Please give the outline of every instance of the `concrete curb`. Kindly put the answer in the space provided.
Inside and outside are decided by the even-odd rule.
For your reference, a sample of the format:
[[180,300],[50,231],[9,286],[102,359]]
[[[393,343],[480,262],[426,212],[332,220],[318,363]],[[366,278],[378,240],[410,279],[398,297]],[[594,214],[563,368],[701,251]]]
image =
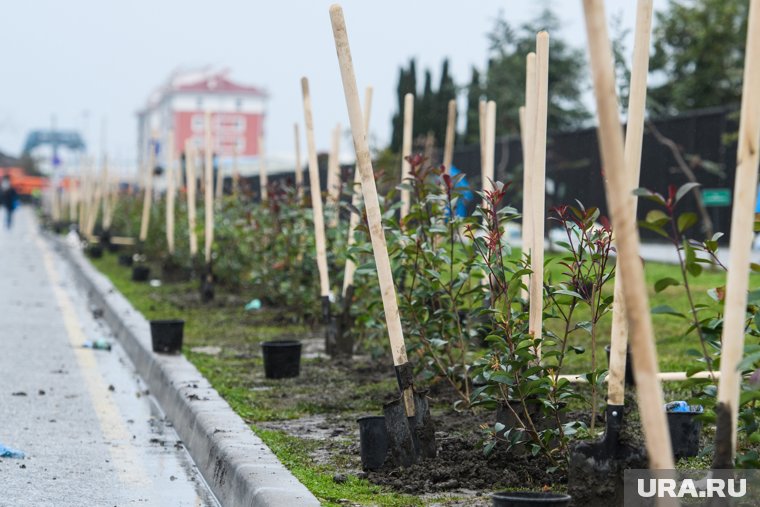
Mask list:
[[103,310],[103,317],[121,343],[141,376],[173,425],[200,471],[223,506],[228,507],[246,506],[280,507],[321,505],[316,497],[287,470],[273,453],[220,396],[194,366],[183,356],[165,356],[152,353],[149,323],[112,284],[109,280],[92,266],[79,249],[70,246],[58,238],[52,238],[53,247],[72,267],[78,283],[87,291],[89,299]]

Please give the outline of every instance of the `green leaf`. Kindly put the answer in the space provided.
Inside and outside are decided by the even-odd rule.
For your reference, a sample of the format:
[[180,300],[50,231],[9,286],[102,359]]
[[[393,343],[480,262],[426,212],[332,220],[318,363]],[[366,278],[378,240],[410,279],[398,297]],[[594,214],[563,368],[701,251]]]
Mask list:
[[692,212],[682,213],[678,218],[677,223],[678,232],[682,233],[689,228],[698,222],[698,219],[696,214]]
[[677,311],[668,305],[660,305],[655,307],[651,309],[651,314],[656,315],[671,315],[679,317],[686,319],[687,317],[683,314]]
[[681,200],[685,195],[687,193],[693,189],[700,186],[700,184],[695,182],[689,182],[691,183],[686,183],[679,188],[676,193],[675,199],[675,203]]
[[656,294],[657,293],[661,292],[670,286],[678,286],[682,283],[676,279],[669,277],[668,277],[657,280],[654,286]]
[[648,212],[646,216],[645,221],[650,224],[658,226],[661,226],[667,223],[671,218],[664,212],[660,210],[655,209]]
[[582,354],[585,352],[585,348],[580,346],[572,346],[572,345],[568,347],[575,352],[577,354]]

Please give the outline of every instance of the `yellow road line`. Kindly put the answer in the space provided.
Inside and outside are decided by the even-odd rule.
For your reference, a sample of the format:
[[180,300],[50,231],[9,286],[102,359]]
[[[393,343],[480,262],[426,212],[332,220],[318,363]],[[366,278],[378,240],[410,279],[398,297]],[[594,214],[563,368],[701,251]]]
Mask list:
[[151,483],[145,474],[139,458],[131,445],[131,435],[126,426],[119,410],[105,386],[105,382],[100,372],[92,350],[82,348],[82,343],[88,339],[84,333],[72,300],[62,287],[60,278],[55,268],[52,255],[47,245],[41,238],[39,234],[35,232],[34,239],[41,253],[44,266],[51,284],[52,289],[63,320],[66,333],[75,355],[80,371],[88,390],[89,396],[98,419],[101,431],[105,439],[110,442],[109,451],[122,483],[126,483],[137,486],[144,486]]

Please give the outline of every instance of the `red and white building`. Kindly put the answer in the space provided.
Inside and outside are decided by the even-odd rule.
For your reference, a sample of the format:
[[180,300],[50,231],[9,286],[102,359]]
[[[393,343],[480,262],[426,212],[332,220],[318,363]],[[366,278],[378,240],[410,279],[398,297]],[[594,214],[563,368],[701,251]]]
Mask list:
[[[173,128],[175,136],[174,153],[175,159],[184,151],[186,141],[190,140],[202,152],[205,146],[205,113],[210,112],[213,149],[221,165],[229,165],[237,152],[239,163],[251,162],[260,154],[259,141],[263,134],[267,94],[261,88],[232,81],[227,70],[213,70],[207,69],[174,72],[164,84],[152,93],[145,107],[138,114],[138,151],[141,167],[147,153],[148,139],[157,139],[163,149],[166,144],[167,133]],[[161,150],[161,160],[165,151]]]

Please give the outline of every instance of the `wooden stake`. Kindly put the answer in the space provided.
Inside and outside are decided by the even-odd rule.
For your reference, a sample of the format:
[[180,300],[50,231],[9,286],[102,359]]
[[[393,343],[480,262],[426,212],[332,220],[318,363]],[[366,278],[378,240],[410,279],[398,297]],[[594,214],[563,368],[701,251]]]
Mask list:
[[453,160],[453,152],[455,140],[456,128],[456,121],[457,113],[456,100],[453,99],[448,102],[448,112],[444,147],[443,162],[444,170],[449,175]]
[[[358,166],[361,176],[362,188],[369,226],[372,245],[378,272],[378,276],[394,362],[395,366],[407,365],[408,361],[389,257],[382,222],[382,217],[377,194],[371,158],[363,126],[363,119],[343,13],[341,7],[337,4],[330,7],[330,14],[347,105]],[[415,412],[412,385],[403,390],[403,397],[407,416],[414,416]]]
[[173,255],[175,251],[174,231],[175,219],[175,187],[176,181],[174,171],[174,133],[170,130],[167,135],[166,175],[167,181],[166,227],[167,248],[170,255]]
[[266,164],[266,155],[263,134],[260,133],[258,138],[259,152],[259,175],[261,198],[262,203],[268,201],[268,176]]
[[[732,212],[730,244],[720,367],[721,379],[718,392],[718,403],[731,414],[731,454],[727,457],[725,466],[732,466],[735,453],[741,374],[737,367],[742,358],[744,347],[747,294],[749,287],[750,254],[754,237],[753,229],[759,158],[758,149],[760,142],[760,97],[757,92],[760,86],[760,1],[751,0],[749,13],[744,68],[733,208]],[[718,440],[724,432],[719,417],[716,435],[716,449],[720,450]]]
[[240,150],[236,143],[233,154],[232,179],[232,187],[233,195],[237,196],[239,192],[239,182],[240,178],[239,167],[239,156]]
[[339,220],[339,212],[341,189],[341,182],[339,156],[341,127],[338,123],[332,133],[332,140],[331,149],[328,158],[327,191],[327,201],[330,212],[329,226],[333,228],[337,227]]
[[196,232],[196,191],[197,187],[196,164],[197,153],[192,141],[188,139],[185,144],[186,164],[186,191],[188,215],[189,248],[191,259],[196,257],[198,250],[198,244]]
[[[347,257],[345,266],[342,295],[345,299],[349,285],[353,285],[356,266],[354,262]],[[357,165],[354,172],[354,182],[352,188],[352,206],[354,210],[358,210],[361,198],[361,181],[360,172]],[[369,132],[369,124],[371,111],[372,91],[372,87],[367,87],[365,93],[365,100],[363,109],[364,113],[364,130],[365,134]],[[348,233],[348,239],[347,243],[349,248],[355,244],[355,232],[359,223],[360,217],[356,212],[352,211],[350,215]]]
[[[524,174],[523,185],[522,230],[522,256],[530,258],[530,254],[534,241],[532,225],[533,209],[532,195],[533,189],[533,166],[532,162],[534,150],[534,143],[537,95],[536,80],[536,56],[534,52],[530,52],[526,58],[526,74],[525,103],[521,123],[523,158],[523,170]],[[528,299],[531,275],[524,275],[522,281],[526,288],[523,292],[523,299]]]
[[205,237],[204,251],[206,264],[210,266],[211,260],[211,253],[214,236],[214,200],[213,155],[211,125],[211,114],[209,110],[205,114],[205,134],[204,197],[205,225],[204,227]]
[[298,202],[300,203],[303,198],[303,171],[301,158],[299,126],[298,123],[294,123],[295,152],[295,183]]
[[607,201],[617,241],[618,259],[618,269],[626,282],[624,286],[627,319],[631,338],[631,347],[641,420],[651,469],[674,469],[674,463],[670,438],[665,415],[661,385],[657,377],[658,369],[651,318],[643,268],[639,255],[640,248],[638,231],[627,197],[630,191],[630,179],[625,170],[623,137],[620,123],[611,45],[608,35],[603,0],[583,0],[591,67],[599,120],[598,132],[602,162],[605,169]]
[[481,165],[481,180],[485,172],[485,159],[486,155],[485,142],[485,135],[486,107],[487,104],[485,100],[481,100],[479,103],[479,139],[480,143]]
[[536,97],[532,156],[530,160],[532,176],[530,227],[533,238],[531,249],[531,273],[529,295],[529,332],[536,338],[542,338],[544,258],[545,198],[546,133],[547,129],[548,97],[549,39],[549,34],[543,30],[536,35]]
[[223,195],[224,173],[222,161],[220,153],[217,157],[216,177],[215,192],[215,200],[216,204],[221,205]]
[[495,171],[495,136],[496,106],[495,101],[488,101],[486,109],[485,126],[485,160],[483,172],[482,190],[485,192],[494,190]]
[[144,170],[145,171],[144,192],[144,198],[139,239],[142,244],[147,238],[148,230],[150,219],[150,212],[152,203],[153,185],[153,170],[155,166],[155,157],[156,153],[154,141],[152,137],[149,141],[148,147],[149,151],[147,159],[147,165]]
[[311,198],[314,217],[316,256],[320,282],[320,296],[329,297],[330,291],[329,278],[327,262],[324,220],[318,162],[313,128],[312,105],[309,88],[308,79],[304,76],[301,80],[307,148]]
[[[649,53],[653,6],[652,0],[638,0],[632,68],[630,83],[627,126],[624,151],[625,170],[629,177],[629,203],[631,216],[636,220],[638,202],[632,193],[639,185],[641,157],[643,139],[649,60]],[[608,405],[624,405],[626,359],[628,339],[628,331],[625,312],[625,304],[622,278],[619,273],[615,278],[608,381]]]
[[[411,166],[407,160],[407,157],[411,156],[412,150],[413,120],[414,110],[414,95],[408,92],[404,98],[404,110],[403,127],[402,150],[401,183],[408,185]],[[410,206],[410,191],[407,189],[401,189],[401,206],[400,217],[403,220],[409,212]]]

